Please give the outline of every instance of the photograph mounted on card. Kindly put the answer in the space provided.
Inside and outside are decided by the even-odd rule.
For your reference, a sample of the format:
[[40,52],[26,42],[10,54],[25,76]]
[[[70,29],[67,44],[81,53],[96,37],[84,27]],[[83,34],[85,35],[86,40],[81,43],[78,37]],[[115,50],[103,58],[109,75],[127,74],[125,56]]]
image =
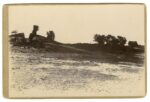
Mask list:
[[3,6],[3,55],[4,53],[3,62],[3,93],[5,97],[10,98],[127,98],[144,97],[146,94],[146,8],[144,4],[102,4],[97,4],[7,4]]

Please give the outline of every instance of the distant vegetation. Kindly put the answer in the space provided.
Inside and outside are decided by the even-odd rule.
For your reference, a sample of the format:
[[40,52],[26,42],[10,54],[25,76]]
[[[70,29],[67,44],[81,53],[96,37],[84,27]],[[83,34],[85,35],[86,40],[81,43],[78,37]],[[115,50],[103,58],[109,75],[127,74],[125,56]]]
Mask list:
[[[15,46],[32,47],[40,48],[44,48],[48,49],[52,51],[61,51],[65,52],[69,51],[74,52],[74,51],[83,52],[94,51],[96,52],[101,51],[118,52],[143,52],[144,50],[144,46],[139,45],[137,42],[138,41],[128,41],[128,44],[126,38],[122,36],[117,36],[117,37],[110,34],[106,35],[96,34],[94,36],[94,41],[98,43],[96,44],[82,43],[70,44],[66,44],[59,42],[55,41],[55,34],[53,31],[49,31],[45,34],[47,34],[47,37],[42,36],[37,34],[38,29],[39,31],[39,26],[34,24],[32,32],[30,34],[29,38],[25,38],[24,33],[19,33],[16,31],[12,31],[10,37],[10,43]],[[91,39],[92,41],[92,38]]]
[[116,36],[118,37],[109,34],[107,35],[95,34],[94,37],[94,41],[98,43],[99,47],[105,50],[107,49],[108,50],[112,50],[110,51],[114,50],[118,52],[118,51],[129,52],[140,52],[142,51],[143,53],[144,49],[144,46],[138,44],[137,41],[128,41],[128,42],[127,44],[127,39],[125,37],[121,36]]
[[[95,34],[94,39],[94,41],[98,42],[99,45],[102,46],[117,47],[124,47],[127,41],[125,37],[122,36],[118,36],[116,37],[109,34],[110,35],[105,35]],[[128,46],[133,47],[137,47],[138,45],[137,41],[129,41]]]

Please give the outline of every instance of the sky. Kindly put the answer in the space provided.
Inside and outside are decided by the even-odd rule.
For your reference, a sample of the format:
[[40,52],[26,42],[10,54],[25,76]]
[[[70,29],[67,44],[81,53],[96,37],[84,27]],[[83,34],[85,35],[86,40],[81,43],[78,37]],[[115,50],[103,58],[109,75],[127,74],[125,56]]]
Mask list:
[[103,34],[105,35],[110,34],[116,36],[120,35],[126,37],[128,41],[132,40],[133,41],[138,41],[139,44],[145,44],[145,39],[144,41],[145,35],[145,17],[144,12],[145,14],[145,9],[144,5],[136,5],[126,4],[122,5],[116,4],[112,5],[106,4],[108,5],[78,5],[73,5],[23,5],[19,5],[15,6],[13,5],[9,6],[9,19],[8,17],[9,23],[9,33],[10,35],[13,30],[17,30],[19,34],[20,33],[25,33],[25,37],[29,37],[29,35],[32,31],[33,27],[33,25],[39,25],[39,31],[36,33],[45,36],[47,31],[52,30],[55,32],[55,40],[60,42],[67,43],[94,43],[93,38],[94,34]]

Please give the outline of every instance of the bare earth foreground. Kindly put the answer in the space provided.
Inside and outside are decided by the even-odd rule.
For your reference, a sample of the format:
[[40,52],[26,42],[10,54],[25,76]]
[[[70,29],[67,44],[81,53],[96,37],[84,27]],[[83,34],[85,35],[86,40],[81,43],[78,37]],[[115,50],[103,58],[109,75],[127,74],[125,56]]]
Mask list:
[[10,57],[9,66],[9,73],[10,77],[9,81],[10,85],[9,89],[10,97],[74,97],[104,97],[109,96],[107,97],[118,96],[145,96],[145,75],[144,58],[144,54],[135,54],[131,56],[110,54],[110,53],[106,54],[98,53],[88,54],[68,53],[52,52],[44,51],[39,49],[31,48],[12,47],[9,53]]

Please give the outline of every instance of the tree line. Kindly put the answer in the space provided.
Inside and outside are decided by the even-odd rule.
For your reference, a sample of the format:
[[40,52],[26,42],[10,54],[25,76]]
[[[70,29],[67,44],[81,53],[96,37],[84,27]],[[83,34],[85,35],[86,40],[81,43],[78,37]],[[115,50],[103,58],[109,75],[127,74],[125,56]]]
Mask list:
[[[124,47],[126,45],[127,41],[127,39],[125,37],[121,36],[116,36],[118,37],[109,34],[107,35],[95,34],[94,37],[94,41],[98,43],[101,47],[105,46],[112,47]],[[137,42],[138,41],[129,41],[128,44],[128,46],[133,48],[134,47],[138,47],[139,46]]]

